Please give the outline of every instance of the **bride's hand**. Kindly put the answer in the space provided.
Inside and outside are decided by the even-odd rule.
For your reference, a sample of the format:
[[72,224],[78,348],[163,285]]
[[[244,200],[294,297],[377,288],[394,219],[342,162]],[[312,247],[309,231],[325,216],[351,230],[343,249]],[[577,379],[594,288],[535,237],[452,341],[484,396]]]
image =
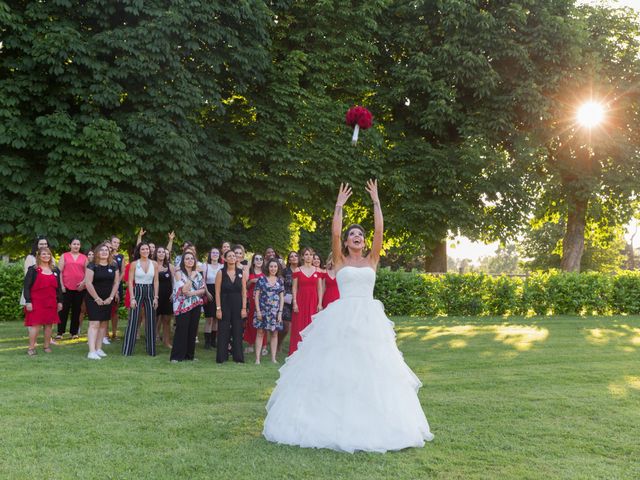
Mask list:
[[336,203],[336,206],[341,207],[343,207],[351,195],[352,194],[352,190],[348,183],[347,184],[343,184],[341,183]]
[[371,179],[367,181],[367,186],[365,187],[366,191],[370,194],[372,201],[374,204],[379,202],[377,183],[377,179],[371,180],[373,179]]

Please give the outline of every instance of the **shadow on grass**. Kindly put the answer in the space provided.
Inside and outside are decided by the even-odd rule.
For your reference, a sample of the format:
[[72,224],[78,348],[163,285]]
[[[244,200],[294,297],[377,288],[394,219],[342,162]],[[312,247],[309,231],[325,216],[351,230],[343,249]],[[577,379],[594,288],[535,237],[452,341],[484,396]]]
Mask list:
[[614,322],[611,317],[575,317],[489,317],[485,318],[473,317],[469,318],[459,317],[405,318],[395,328],[399,345],[413,341],[425,342],[430,349],[446,348],[453,350],[462,349],[476,345],[486,347],[488,343],[494,342],[517,354],[541,347],[554,336],[572,336],[572,342],[582,343],[586,346],[604,347],[608,346],[624,352],[634,352],[640,345],[640,327],[632,324],[638,321],[637,317],[622,317],[628,322]]

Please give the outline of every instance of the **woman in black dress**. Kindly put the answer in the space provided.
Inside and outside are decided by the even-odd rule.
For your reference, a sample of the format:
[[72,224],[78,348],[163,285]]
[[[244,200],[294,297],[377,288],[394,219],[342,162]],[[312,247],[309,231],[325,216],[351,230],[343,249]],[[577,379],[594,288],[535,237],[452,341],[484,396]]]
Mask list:
[[218,321],[218,328],[216,362],[222,363],[229,359],[227,346],[231,337],[232,352],[233,360],[238,363],[244,363],[242,331],[242,323],[247,314],[246,309],[247,296],[246,283],[246,277],[241,266],[237,265],[235,252],[230,250],[225,253],[225,265],[217,274],[215,283],[216,315]]
[[204,334],[205,340],[205,349],[209,349],[216,348],[216,338],[218,326],[218,322],[216,318],[215,285],[215,280],[218,272],[222,267],[220,260],[220,252],[216,247],[212,247],[209,252],[203,274],[206,283],[208,302],[204,304],[203,308],[205,320]]
[[108,244],[103,243],[94,250],[95,255],[94,261],[88,264],[85,274],[85,286],[88,294],[85,299],[89,321],[88,337],[89,353],[87,357],[94,360],[98,360],[107,355],[102,351],[103,336],[99,333],[107,328],[111,315],[112,304],[117,293],[120,282],[120,274],[118,266],[114,260]]
[[161,337],[163,344],[170,349],[172,345],[171,334],[171,320],[173,316],[173,307],[171,298],[173,286],[173,278],[175,275],[175,268],[169,259],[169,253],[166,248],[162,246],[158,246],[156,250],[156,257],[158,266],[159,278],[159,293],[158,306],[156,311],[158,326],[158,331],[162,325],[162,333]]
[[292,312],[292,303],[293,297],[292,293],[293,281],[293,273],[299,265],[299,257],[297,251],[291,251],[288,256],[287,261],[287,266],[283,270],[284,291],[283,322],[283,330],[278,332],[278,351],[282,352],[282,346],[291,326]]

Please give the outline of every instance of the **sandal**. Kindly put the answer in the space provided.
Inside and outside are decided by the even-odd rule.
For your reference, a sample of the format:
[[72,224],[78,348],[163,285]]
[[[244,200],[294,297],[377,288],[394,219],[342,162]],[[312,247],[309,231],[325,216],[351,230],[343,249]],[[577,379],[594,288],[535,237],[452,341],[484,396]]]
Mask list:
[[44,347],[44,352],[47,353],[52,353],[52,349],[49,347],[45,348]]
[[35,348],[30,348],[27,350],[27,354],[30,356],[34,356],[37,355],[37,352]]

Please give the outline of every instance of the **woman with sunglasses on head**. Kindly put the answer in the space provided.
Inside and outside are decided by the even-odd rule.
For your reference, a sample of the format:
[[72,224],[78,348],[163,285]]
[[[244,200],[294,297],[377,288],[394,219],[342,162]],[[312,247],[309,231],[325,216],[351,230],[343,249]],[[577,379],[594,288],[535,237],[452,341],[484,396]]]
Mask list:
[[247,317],[243,334],[243,340],[249,344],[244,353],[253,353],[256,340],[256,329],[253,324],[253,320],[255,312],[255,302],[253,301],[254,291],[256,284],[260,278],[264,277],[263,268],[264,260],[262,255],[258,253],[253,255],[249,268],[247,280],[247,294],[248,308]]
[[280,370],[280,377],[268,402],[263,434],[269,441],[311,448],[324,448],[353,453],[354,451],[383,452],[421,446],[433,438],[417,394],[421,382],[407,365],[397,347],[393,325],[385,314],[383,305],[372,297],[383,240],[383,220],[376,182],[369,180],[366,189],[373,203],[374,233],[371,251],[367,250],[365,230],[359,225],[351,225],[342,234],[342,208],[352,193],[349,186],[341,185],[336,203],[332,227],[332,251],[341,297],[315,316],[314,322],[307,327],[297,350]]
[[175,274],[173,291],[174,295],[173,307],[176,325],[170,359],[172,363],[195,359],[195,342],[200,315],[203,302],[202,298],[205,294],[206,288],[202,275],[196,270],[197,260],[195,254],[187,248],[182,256],[179,268]]
[[223,267],[220,261],[220,251],[217,247],[212,247],[209,252],[204,269],[204,275],[206,284],[208,301],[203,307],[205,322],[204,333],[205,343],[204,348],[208,350],[216,347],[216,335],[218,327],[218,321],[216,317],[215,282],[218,271]]
[[24,325],[28,327],[29,335],[29,347],[27,351],[28,355],[32,356],[36,354],[36,341],[41,325],[44,330],[44,351],[51,354],[51,335],[53,325],[59,323],[58,313],[62,308],[62,292],[59,272],[53,263],[53,257],[48,247],[40,247],[35,254],[35,264],[30,266],[27,271],[24,280],[23,288],[25,300],[25,318]]

